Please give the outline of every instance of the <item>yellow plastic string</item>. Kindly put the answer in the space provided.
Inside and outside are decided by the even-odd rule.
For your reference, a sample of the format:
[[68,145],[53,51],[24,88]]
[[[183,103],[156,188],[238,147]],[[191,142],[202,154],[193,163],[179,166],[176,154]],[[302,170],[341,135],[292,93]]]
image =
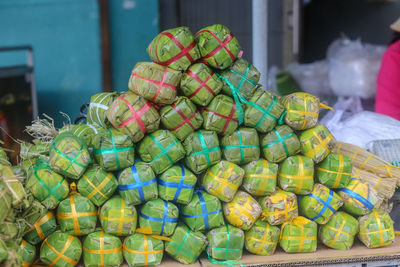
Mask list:
[[78,194],[77,190],[77,186],[75,182],[72,182],[70,185],[70,195],[73,195]]
[[67,241],[64,246],[60,253],[53,247],[49,244],[47,239],[44,241],[47,246],[54,252],[58,255],[54,261],[47,266],[54,266],[60,258],[61,258],[68,263],[74,266],[78,263],[78,261],[71,259],[64,255],[65,252],[71,244],[74,238],[73,236],[69,236]]
[[[28,243],[24,240],[22,240],[20,247],[21,250],[23,250],[27,244]],[[32,264],[31,263],[23,261],[21,262],[23,263],[21,263],[23,267],[28,267]]]
[[263,239],[259,239],[252,236],[249,236],[248,239],[258,242],[260,242],[260,245],[255,252],[255,254],[258,254],[261,250],[263,248],[264,244],[273,245],[277,245],[277,242],[275,242],[267,241],[267,239],[270,235],[269,236],[268,232],[270,228],[268,223],[266,228],[265,233],[263,237]]
[[296,206],[288,207],[287,199],[285,195],[282,190],[278,188],[278,190],[281,196],[284,203],[284,210],[274,211],[262,211],[262,215],[265,217],[270,216],[277,216],[283,213],[285,216],[285,221],[287,221],[289,216],[288,215],[289,212],[296,210]]
[[333,187],[334,188],[336,188],[339,184],[341,180],[343,173],[344,163],[344,159],[342,154],[339,154],[339,168],[338,173],[335,180]]
[[371,154],[373,155],[371,155],[365,159],[363,163],[361,164],[360,169],[364,169],[364,167],[368,162],[371,158],[375,157],[375,155]]
[[306,125],[307,121],[307,116],[311,117],[318,118],[318,113],[314,112],[311,112],[307,110],[307,106],[308,102],[307,100],[311,97],[309,95],[305,94],[303,95],[304,111],[289,109],[288,108],[288,113],[293,113],[301,115],[299,116],[304,116],[303,119],[303,123],[301,127],[301,129],[304,129]]
[[304,154],[307,156],[313,158],[321,148],[323,148],[328,152],[326,153],[330,153],[330,149],[327,146],[327,145],[331,140],[333,137],[333,135],[331,133],[323,140],[318,136],[312,128],[308,130],[312,133],[312,135],[320,142],[315,146],[311,149],[311,150]]
[[339,228],[340,229],[337,229],[329,225],[325,225],[322,227],[325,227],[334,231],[335,231],[335,235],[333,240],[328,244],[326,245],[331,246],[338,240],[338,239],[341,233],[342,234],[352,237],[354,237],[353,236],[343,231],[343,229],[345,225],[346,220],[344,218],[343,220]]
[[151,234],[153,233],[151,227],[144,227],[142,228],[137,228],[135,231],[135,233],[139,233],[144,234],[156,239],[163,241],[170,241],[168,242],[174,241],[171,238],[163,236],[155,235]]
[[48,212],[48,213],[33,225],[28,231],[29,232],[35,229],[40,239],[40,240],[44,240],[45,237],[43,232],[41,228],[41,224],[42,225],[48,221],[50,219],[54,217],[54,214],[52,212]]
[[377,183],[372,187],[375,189],[377,189],[378,186],[382,180],[382,177],[379,177]]
[[125,212],[125,203],[124,199],[121,198],[121,205],[120,218],[118,226],[118,230],[117,231],[119,235],[122,235],[122,230],[123,222],[122,220],[124,216]]
[[245,216],[254,223],[255,219],[254,216],[247,210],[253,210],[254,212],[254,206],[253,208],[250,204],[252,197],[249,195],[245,203],[241,205],[238,205],[236,202],[236,205],[233,205],[233,208],[239,211],[239,216],[231,219],[238,225],[243,225],[243,221],[240,220],[240,214]]
[[383,233],[386,232],[393,231],[393,227],[391,227],[387,229],[382,229],[382,223],[379,217],[379,214],[375,211],[373,211],[374,216],[377,222],[379,230],[378,231],[366,232],[368,233],[361,232],[358,234],[363,235],[370,235],[379,234],[380,240],[380,245],[381,247],[384,246],[385,242],[384,240]]
[[98,187],[95,186],[86,175],[83,175],[83,177],[93,189],[93,191],[86,197],[89,199],[91,199],[96,193],[100,194],[103,198],[108,199],[108,197],[101,192],[105,185],[107,185],[110,180],[111,179],[113,175],[110,172],[99,185]]
[[320,108],[324,109],[328,109],[334,112],[336,111],[331,107],[322,103],[319,104]]
[[[215,190],[216,193],[218,193],[222,194],[223,190],[223,187],[221,191],[221,186],[224,186],[223,185],[229,188],[233,191],[236,191],[238,188],[238,186],[232,183],[231,183],[227,180],[215,175],[209,170],[207,170],[207,175],[209,175],[220,183]],[[229,169],[225,172],[227,173],[231,173],[234,167],[233,163],[228,164],[230,165]]]

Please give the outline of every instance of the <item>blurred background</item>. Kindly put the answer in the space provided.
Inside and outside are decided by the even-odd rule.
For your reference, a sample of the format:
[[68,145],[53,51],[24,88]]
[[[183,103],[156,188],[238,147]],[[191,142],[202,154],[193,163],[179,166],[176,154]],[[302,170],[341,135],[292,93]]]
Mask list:
[[[5,129],[15,138],[24,138],[21,129],[39,115],[45,113],[60,123],[64,120],[59,111],[67,114],[73,119],[79,116],[80,107],[89,100],[90,96],[98,92],[111,90],[126,91],[130,72],[138,61],[150,61],[146,51],[147,46],[159,31],[183,25],[189,26],[194,33],[203,27],[218,23],[227,25],[239,41],[243,50],[243,57],[256,66],[262,74],[261,81],[265,88],[284,94],[295,88],[316,94],[329,104],[334,104],[340,96],[359,96],[366,109],[373,109],[376,76],[382,55],[392,36],[389,26],[400,15],[400,1],[342,0],[217,0],[0,0],[0,126]],[[343,63],[353,72],[343,71]],[[3,133],[3,140],[10,139]]]

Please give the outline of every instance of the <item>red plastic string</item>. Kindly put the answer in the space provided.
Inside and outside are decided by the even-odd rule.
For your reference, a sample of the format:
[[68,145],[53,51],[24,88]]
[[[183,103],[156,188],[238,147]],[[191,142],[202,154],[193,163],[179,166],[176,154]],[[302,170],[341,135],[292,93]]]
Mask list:
[[193,78],[194,79],[198,82],[200,83],[200,85],[192,94],[188,96],[190,99],[196,95],[203,87],[207,89],[213,96],[215,96],[215,92],[206,84],[211,78],[214,74],[213,72],[203,81],[193,72],[191,70],[187,70],[186,74]]
[[212,32],[208,30],[202,30],[196,34],[196,36],[201,33],[204,32],[206,32],[212,35],[219,43],[219,45],[212,51],[202,58],[208,58],[213,56],[217,53],[223,48],[225,49],[230,56],[233,61],[235,58],[235,57],[232,53],[226,46],[234,37],[232,33],[231,33],[226,37],[224,41],[222,41]]
[[169,130],[174,131],[176,131],[177,130],[185,124],[188,123],[193,130],[197,130],[196,129],[191,122],[191,119],[196,115],[198,111],[196,110],[190,117],[186,117],[186,116],[179,107],[174,104],[171,105],[171,107],[185,120],[176,127],[172,129]]
[[[157,56],[157,61],[156,63],[163,65],[169,65],[173,63],[178,60],[184,56],[186,56],[188,60],[189,60],[191,64],[194,60],[189,53],[196,45],[196,42],[194,41],[188,46],[185,48],[174,35],[168,32],[163,32],[160,34],[169,37],[181,50],[179,53],[170,59],[166,61],[160,61],[158,57]],[[157,49],[158,42],[157,41],[156,48]]]
[[226,116],[215,112],[207,109],[205,109],[207,108],[201,109],[207,112],[220,117],[226,119],[226,122],[221,133],[224,134],[231,121],[237,122],[239,121],[233,118],[233,114],[234,114],[236,110],[236,105],[234,101],[230,114],[228,115],[230,116]]

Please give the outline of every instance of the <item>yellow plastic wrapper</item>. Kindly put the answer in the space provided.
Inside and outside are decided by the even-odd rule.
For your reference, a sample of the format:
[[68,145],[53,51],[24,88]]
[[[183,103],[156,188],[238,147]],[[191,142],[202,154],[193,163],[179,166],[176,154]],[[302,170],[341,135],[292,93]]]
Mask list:
[[275,192],[277,181],[278,165],[274,163],[271,163],[266,160],[261,159],[249,163],[243,167],[245,173],[242,186],[247,192],[254,196],[264,196]]
[[304,155],[313,159],[316,164],[324,160],[330,153],[334,147],[336,142],[335,138],[333,136],[329,130],[323,125],[318,125],[314,127],[304,131],[299,135],[301,153]]
[[208,193],[217,197],[224,202],[230,202],[233,198],[242,182],[244,174],[244,170],[237,165],[231,162],[222,160],[217,164],[208,169],[203,179],[203,185],[205,189]]
[[245,234],[245,246],[247,250],[251,253],[258,255],[262,255],[266,256],[274,254],[279,240],[280,234],[280,228],[276,226],[273,226],[267,223],[260,220],[257,220],[254,224]]
[[257,219],[258,219],[261,214],[261,207],[257,201],[249,194],[242,191],[238,191],[231,202],[223,204],[223,208],[225,217],[228,222],[232,225],[237,227],[243,230],[249,230]]
[[314,164],[312,159],[304,156],[296,155],[297,156],[292,156],[284,160],[280,165],[278,176],[278,183],[280,187],[284,190],[289,192],[293,192],[297,194],[304,195],[311,193],[314,183]]
[[300,216],[292,220],[283,224],[281,228],[280,245],[283,250],[288,253],[306,253],[315,252],[317,247],[317,223],[314,222],[304,217]]
[[359,220],[360,231],[358,236],[361,242],[366,246],[370,248],[374,248],[383,247],[388,245],[394,242],[395,236],[393,225],[394,223],[390,216],[386,213],[382,211],[374,210],[370,214],[360,217]]
[[269,224],[274,225],[279,225],[287,221],[290,221],[298,216],[298,208],[297,197],[295,194],[281,190],[280,188],[277,188],[276,192],[272,194],[259,199],[259,203],[262,209],[261,219],[264,221],[268,221]]

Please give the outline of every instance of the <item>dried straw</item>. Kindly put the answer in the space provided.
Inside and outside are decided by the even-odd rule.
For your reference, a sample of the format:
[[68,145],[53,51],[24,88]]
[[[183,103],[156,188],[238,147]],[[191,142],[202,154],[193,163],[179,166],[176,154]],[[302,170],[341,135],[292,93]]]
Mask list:
[[39,117],[35,120],[34,120],[30,126],[26,126],[26,132],[35,139],[38,139],[44,142],[46,142],[50,143],[58,134],[58,132],[54,125],[54,119],[53,119],[49,116],[45,114],[42,115],[46,118],[44,119],[40,119]]

